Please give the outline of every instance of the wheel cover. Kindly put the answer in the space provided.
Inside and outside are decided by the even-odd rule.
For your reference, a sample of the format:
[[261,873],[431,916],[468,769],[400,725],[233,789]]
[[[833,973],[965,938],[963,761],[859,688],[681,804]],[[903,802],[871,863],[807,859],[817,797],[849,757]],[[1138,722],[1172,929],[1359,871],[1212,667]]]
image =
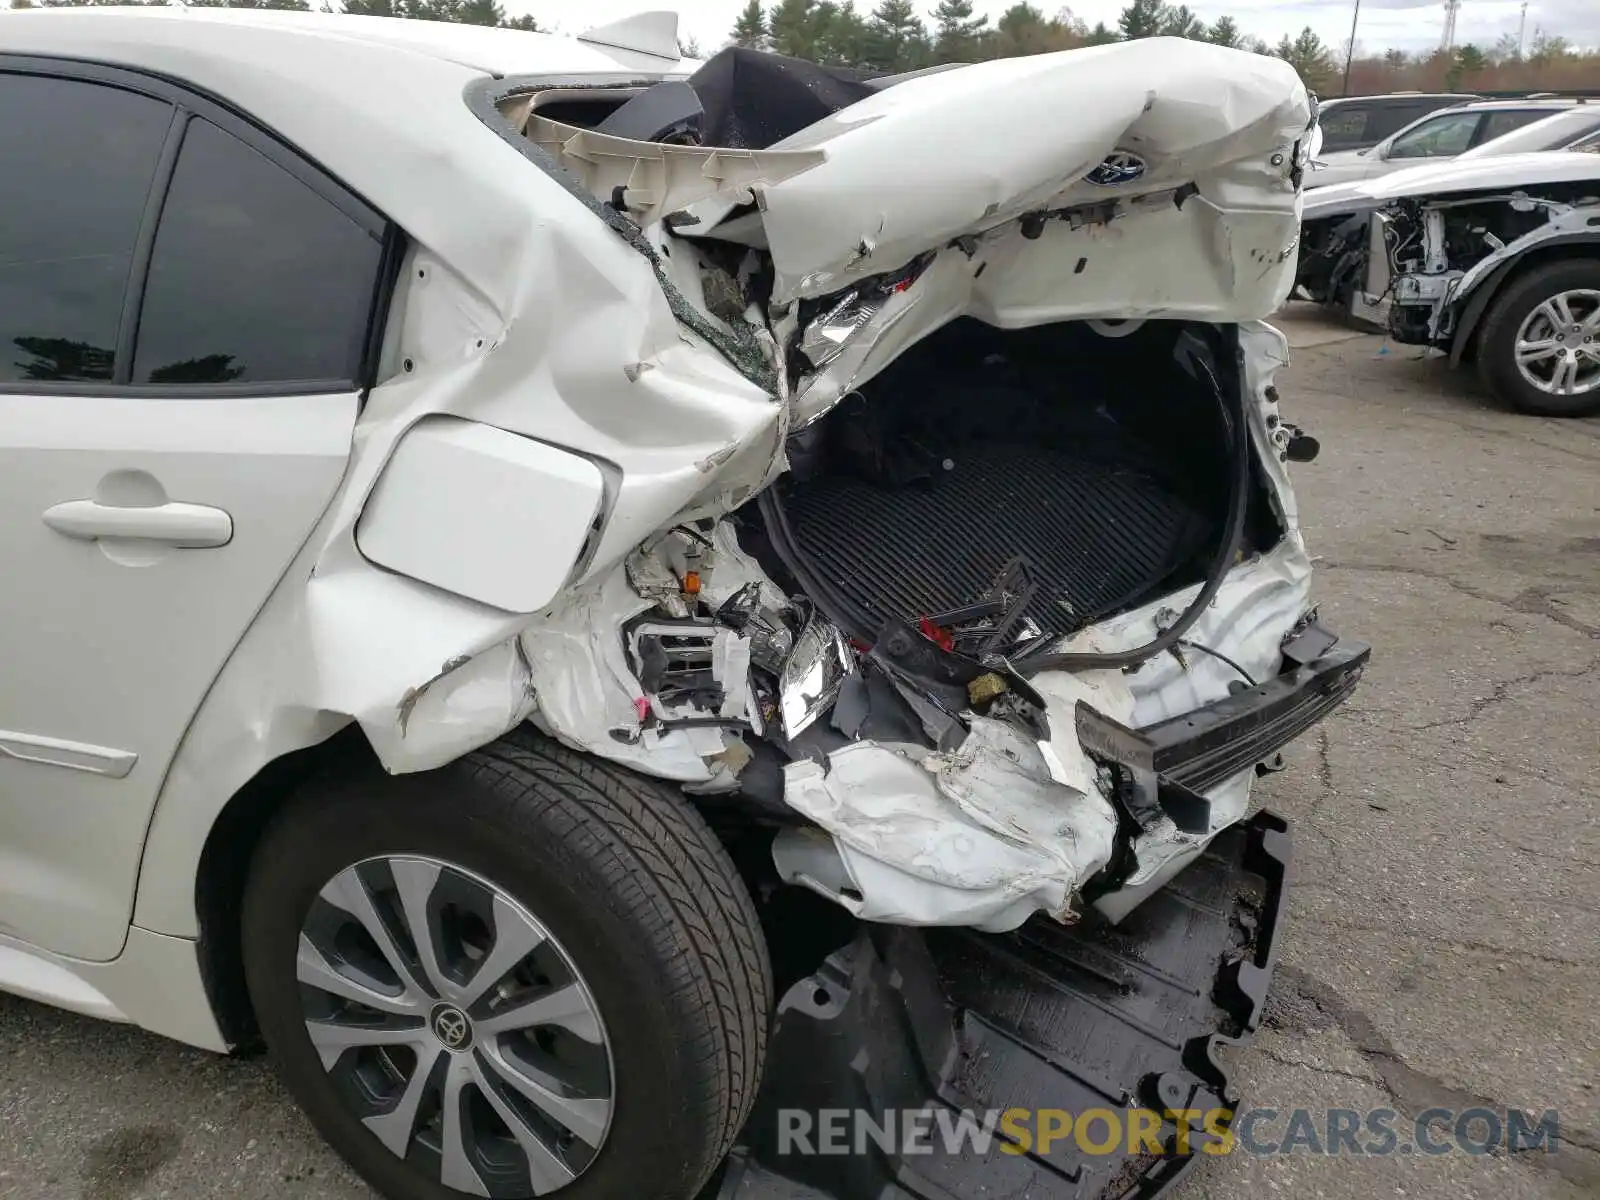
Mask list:
[[1530,312],[1517,331],[1514,354],[1518,371],[1527,382],[1543,393],[1560,396],[1580,396],[1600,389],[1600,289],[1570,289],[1547,298]]
[[342,871],[320,890],[299,937],[297,970],[307,1033],[338,1095],[386,1148],[428,1177],[467,1195],[522,1199],[556,1192],[585,1171],[604,1144],[612,1119],[614,1078],[610,1043],[593,997],[566,950],[534,916],[497,886],[459,867],[423,856],[371,858]]

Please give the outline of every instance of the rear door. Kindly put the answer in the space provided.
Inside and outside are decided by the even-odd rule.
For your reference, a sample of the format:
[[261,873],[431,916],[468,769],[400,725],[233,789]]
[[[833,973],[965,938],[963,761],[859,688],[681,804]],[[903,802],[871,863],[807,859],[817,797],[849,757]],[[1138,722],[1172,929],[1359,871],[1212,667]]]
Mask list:
[[154,802],[177,743],[212,680],[332,498],[349,455],[385,258],[381,218],[295,154],[231,114],[162,82],[114,69],[0,58],[0,287],[0,552],[8,566],[0,610],[0,933],[70,956],[101,961],[117,955],[126,935],[141,848]]

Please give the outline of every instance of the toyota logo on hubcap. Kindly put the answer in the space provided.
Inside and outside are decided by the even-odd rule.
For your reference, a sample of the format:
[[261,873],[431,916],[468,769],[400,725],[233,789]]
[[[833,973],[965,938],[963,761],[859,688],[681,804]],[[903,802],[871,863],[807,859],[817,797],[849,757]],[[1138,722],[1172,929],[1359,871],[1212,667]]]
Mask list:
[[458,1051],[465,1049],[472,1041],[472,1030],[470,1022],[464,1013],[452,1006],[441,1005],[434,1010],[430,1020],[431,1028],[438,1040],[449,1050]]

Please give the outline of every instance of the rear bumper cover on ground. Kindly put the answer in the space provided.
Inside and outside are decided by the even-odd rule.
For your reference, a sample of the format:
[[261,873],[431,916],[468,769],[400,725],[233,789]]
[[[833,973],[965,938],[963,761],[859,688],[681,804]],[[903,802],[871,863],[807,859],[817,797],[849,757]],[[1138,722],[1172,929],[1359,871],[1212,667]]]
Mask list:
[[[1239,1102],[1215,1051],[1246,1039],[1260,1020],[1275,959],[1290,851],[1286,823],[1266,812],[1219,835],[1195,862],[1117,927],[1091,912],[1079,925],[1063,926],[1041,917],[1012,934],[874,927],[789,990],[779,1007],[762,1095],[714,1196],[719,1200],[951,1200],[1005,1195],[1041,1200],[1152,1196],[1182,1177],[1207,1138],[1195,1127],[1182,1155],[1174,1121],[1164,1118],[1157,1136],[1164,1151],[1128,1153],[1129,1110],[1237,1110]],[[926,1151],[867,1140],[861,1153],[820,1153],[819,1118],[846,1109],[845,1140],[853,1152],[859,1113],[876,1127],[904,1127],[903,1113],[919,1109],[970,1114],[981,1126],[991,1113],[1030,1109],[1022,1124],[1037,1131],[1040,1110],[1110,1110],[1122,1122],[1117,1146],[1093,1155],[1071,1136],[1025,1151],[1001,1131],[981,1150],[968,1141],[952,1152],[935,1132]],[[810,1129],[809,1146],[792,1136],[797,1127]],[[1090,1143],[1108,1140],[1098,1124]]]

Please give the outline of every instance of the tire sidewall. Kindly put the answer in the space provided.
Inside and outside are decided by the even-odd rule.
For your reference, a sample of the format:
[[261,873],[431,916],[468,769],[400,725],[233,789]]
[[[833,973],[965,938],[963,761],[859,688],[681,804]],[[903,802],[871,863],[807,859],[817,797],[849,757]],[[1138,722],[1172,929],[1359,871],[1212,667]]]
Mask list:
[[1561,417],[1585,415],[1600,410],[1600,389],[1578,396],[1562,397],[1543,392],[1524,379],[1515,361],[1515,343],[1522,324],[1537,306],[1560,292],[1581,288],[1600,290],[1600,259],[1574,258],[1550,263],[1513,277],[1493,303],[1482,332],[1479,350],[1479,368],[1487,384],[1496,397],[1519,411],[1537,415]]
[[320,1132],[382,1193],[405,1200],[457,1200],[461,1194],[418,1176],[379,1142],[338,1098],[304,1028],[295,965],[300,928],[319,889],[341,871],[365,859],[411,853],[443,861],[481,877],[514,898],[556,938],[590,989],[610,1043],[613,1068],[613,1115],[606,1141],[590,1168],[556,1194],[566,1200],[607,1200],[619,1196],[684,1200],[698,1184],[702,1165],[686,1149],[717,1135],[698,1127],[691,1105],[677,1101],[694,1087],[681,1026],[654,959],[659,951],[611,886],[580,856],[566,851],[559,836],[529,837],[529,829],[483,815],[470,797],[482,784],[458,763],[429,774],[374,781],[367,799],[352,795],[287,814],[265,838],[259,855],[293,867],[253,872],[243,915],[245,967],[263,1036],[290,1090]]

